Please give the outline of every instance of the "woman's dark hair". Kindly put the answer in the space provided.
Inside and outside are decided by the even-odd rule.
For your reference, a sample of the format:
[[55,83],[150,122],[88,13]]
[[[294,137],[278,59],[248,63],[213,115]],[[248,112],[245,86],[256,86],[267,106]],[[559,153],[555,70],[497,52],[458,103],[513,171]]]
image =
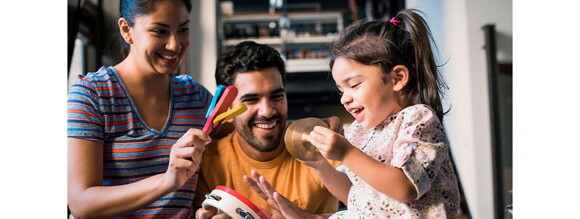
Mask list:
[[409,83],[402,90],[403,97],[408,101],[414,104],[425,104],[431,107],[442,121],[444,113],[441,100],[444,95],[444,89],[448,89],[439,74],[432,50],[431,43],[436,47],[429,28],[424,18],[418,14],[422,11],[414,9],[407,9],[400,12],[393,18],[398,21],[381,20],[377,21],[358,21],[348,26],[337,40],[331,45],[331,55],[330,68],[332,69],[335,60],[340,57],[356,61],[362,64],[379,66],[387,75],[397,65],[403,65],[410,69]]
[[252,41],[244,41],[221,55],[218,59],[216,66],[215,77],[217,84],[228,85],[232,85],[235,77],[235,73],[242,73],[252,71],[257,71],[269,68],[276,67],[280,73],[284,85],[286,76],[285,65],[278,51],[271,47],[263,44],[259,44]]
[[[129,26],[134,26],[135,18],[141,15],[145,15],[150,13],[154,11],[157,4],[164,0],[120,0],[120,18],[125,18]],[[129,44],[120,36],[121,46],[121,54],[124,59],[129,53],[130,49]],[[189,14],[192,9],[192,5],[190,0],[180,0],[185,6]]]

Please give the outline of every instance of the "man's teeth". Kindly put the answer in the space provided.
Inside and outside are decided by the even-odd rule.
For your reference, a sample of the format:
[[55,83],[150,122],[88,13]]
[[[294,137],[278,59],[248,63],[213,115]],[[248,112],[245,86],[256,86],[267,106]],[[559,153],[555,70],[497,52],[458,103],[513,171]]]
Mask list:
[[356,108],[358,109],[353,109],[349,112],[354,113],[360,112],[359,111],[363,108]]
[[256,124],[256,127],[263,129],[269,129],[273,128],[276,124],[275,121],[274,123],[264,124]]

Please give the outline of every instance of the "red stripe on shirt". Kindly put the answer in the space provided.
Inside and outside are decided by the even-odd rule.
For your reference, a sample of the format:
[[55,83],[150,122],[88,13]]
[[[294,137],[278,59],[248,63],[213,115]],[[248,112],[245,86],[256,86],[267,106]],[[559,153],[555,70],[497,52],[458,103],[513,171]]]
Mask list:
[[103,158],[106,160],[121,160],[138,159],[152,157],[156,156],[160,156],[169,155],[169,153],[160,153],[162,154],[157,154],[144,156],[138,157],[130,157],[114,158]]
[[138,120],[136,119],[130,119],[128,120],[112,122],[105,122],[106,127],[107,126],[122,125],[128,124],[134,122],[138,122]]
[[154,150],[161,149],[169,149],[173,146],[171,145],[158,145],[158,146],[143,148],[139,148],[121,149],[111,149],[105,150],[105,152],[110,153],[120,153],[137,152],[141,152]]
[[66,112],[72,113],[76,113],[83,114],[95,117],[100,117],[90,112],[84,111],[85,110],[72,109],[68,109],[68,111]]

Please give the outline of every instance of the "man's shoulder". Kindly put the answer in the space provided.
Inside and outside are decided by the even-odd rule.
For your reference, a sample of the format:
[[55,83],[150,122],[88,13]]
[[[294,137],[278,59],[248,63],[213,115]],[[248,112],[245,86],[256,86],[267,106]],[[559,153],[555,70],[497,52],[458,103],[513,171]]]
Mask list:
[[217,139],[216,139],[206,146],[206,149],[204,153],[204,158],[206,155],[211,156],[219,156],[224,154],[233,153],[233,146],[234,148],[233,139],[234,131],[221,138]]

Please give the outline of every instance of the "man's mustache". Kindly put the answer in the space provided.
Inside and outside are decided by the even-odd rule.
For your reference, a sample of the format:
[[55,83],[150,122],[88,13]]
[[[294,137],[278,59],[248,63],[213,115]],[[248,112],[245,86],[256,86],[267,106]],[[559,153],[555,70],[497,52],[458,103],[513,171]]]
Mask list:
[[269,118],[262,116],[263,117],[253,119],[253,122],[266,122],[280,118],[280,116],[281,115],[277,114],[275,115],[274,115]]

